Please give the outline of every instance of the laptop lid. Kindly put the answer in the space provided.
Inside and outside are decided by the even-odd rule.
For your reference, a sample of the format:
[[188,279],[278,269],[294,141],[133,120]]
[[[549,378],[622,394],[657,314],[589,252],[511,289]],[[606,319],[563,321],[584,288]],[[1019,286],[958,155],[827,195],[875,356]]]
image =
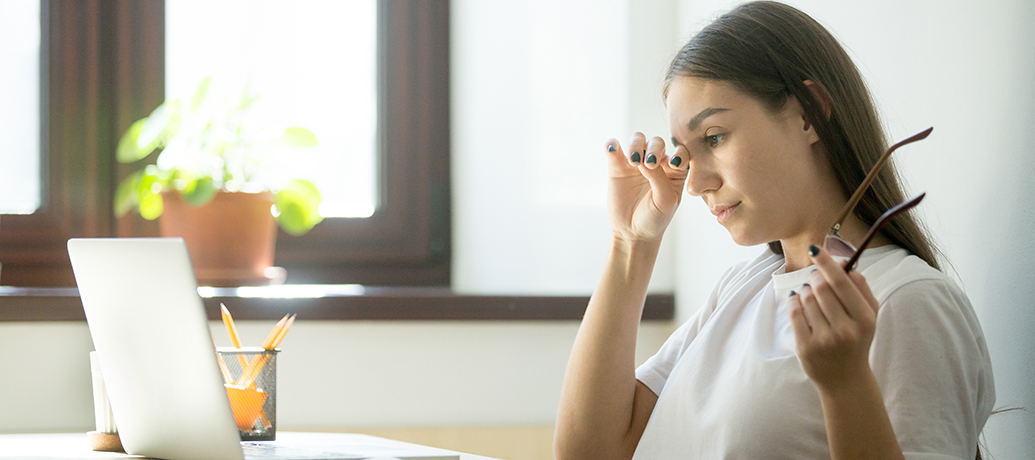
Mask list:
[[381,458],[456,460],[460,455],[434,448],[342,443],[340,437],[325,435],[289,434],[287,442],[247,443],[252,454],[245,457],[217,363],[207,320],[185,244],[181,238],[112,238],[108,239],[70,239],[68,245],[74,273],[122,442],[127,453],[165,459],[240,459],[252,456],[269,459]]
[[128,239],[70,239],[68,249],[75,277],[123,445],[127,453],[167,459],[243,459],[239,438],[213,350],[211,336],[185,244],[178,238],[132,238]]

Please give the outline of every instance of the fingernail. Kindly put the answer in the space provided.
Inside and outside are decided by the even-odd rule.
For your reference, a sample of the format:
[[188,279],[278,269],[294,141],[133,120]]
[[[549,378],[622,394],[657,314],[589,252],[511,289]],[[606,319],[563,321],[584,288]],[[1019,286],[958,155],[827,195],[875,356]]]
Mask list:
[[649,164],[654,164],[658,161],[657,160],[656,156],[653,154],[648,154],[646,158],[646,163]]
[[820,251],[818,247],[814,245],[810,245],[808,249],[810,256],[814,257],[818,255]]
[[806,283],[802,285],[802,289],[807,288],[805,287],[810,287],[810,284],[808,283]]
[[791,290],[789,294],[789,297],[792,297],[796,295],[796,292],[793,290]]
[[616,149],[614,145],[609,145],[608,148],[608,152],[612,152],[616,151]]
[[639,152],[634,152],[631,156],[631,161],[634,163],[639,163],[640,161],[640,156]]
[[673,167],[679,167],[682,161],[680,157],[676,156],[678,157],[673,157],[670,163]]

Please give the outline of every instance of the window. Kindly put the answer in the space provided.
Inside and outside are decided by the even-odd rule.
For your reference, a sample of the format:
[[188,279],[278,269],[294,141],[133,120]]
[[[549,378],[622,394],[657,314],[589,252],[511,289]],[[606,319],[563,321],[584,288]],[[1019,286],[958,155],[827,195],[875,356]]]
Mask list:
[[293,177],[309,178],[320,188],[323,200],[320,210],[322,216],[363,218],[373,215],[377,205],[376,182],[377,74],[377,0],[347,1],[307,0],[287,3],[249,0],[178,0],[166,3],[166,94],[172,97],[190,98],[198,84],[206,78],[257,95],[259,99],[253,103],[260,122],[268,126],[302,126],[314,131],[319,142],[317,146],[295,155],[279,166]]
[[0,62],[5,63],[0,69],[0,100],[5,101],[0,107],[0,213],[13,214],[30,214],[40,207],[39,121],[40,47],[40,4],[35,2],[0,2]]
[[[146,236],[157,235],[157,225],[130,214],[116,221],[111,205],[116,185],[136,167],[115,163],[114,154],[118,138],[132,122],[146,115],[165,99],[165,2],[51,0],[42,2],[40,17],[42,70],[40,76],[41,176],[39,209],[30,214],[5,216],[0,227],[0,284],[20,286],[74,286],[65,243],[71,237]],[[377,129],[374,140],[379,155],[375,166],[377,207],[369,217],[328,218],[304,237],[278,236],[276,264],[288,269],[288,282],[325,283],[356,283],[372,285],[448,285],[450,261],[449,142],[448,1],[395,2],[382,0],[377,3]]]

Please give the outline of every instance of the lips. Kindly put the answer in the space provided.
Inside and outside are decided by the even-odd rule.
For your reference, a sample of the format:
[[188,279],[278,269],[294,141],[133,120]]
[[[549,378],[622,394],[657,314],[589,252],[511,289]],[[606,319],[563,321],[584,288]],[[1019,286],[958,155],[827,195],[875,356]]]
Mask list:
[[731,215],[735,212],[740,203],[739,202],[733,205],[720,205],[715,207],[710,210],[717,218],[719,225],[724,224],[725,221],[729,219]]
[[725,212],[734,208],[740,204],[739,202],[733,205],[719,205],[711,209],[711,213],[716,216],[719,216]]

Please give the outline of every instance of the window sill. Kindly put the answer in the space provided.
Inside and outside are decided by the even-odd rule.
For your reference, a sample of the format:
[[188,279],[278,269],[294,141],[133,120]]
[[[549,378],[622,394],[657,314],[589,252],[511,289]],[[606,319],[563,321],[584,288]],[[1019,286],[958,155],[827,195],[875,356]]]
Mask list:
[[[422,320],[467,321],[581,321],[589,300],[589,296],[471,295],[454,293],[450,288],[406,287],[369,287],[354,285],[285,285],[281,286],[230,288],[199,288],[209,320],[220,320],[219,303],[226,303],[232,310],[236,320],[278,320],[287,312],[298,313],[304,320],[380,320],[399,321]],[[55,321],[84,321],[85,317],[77,288],[34,288],[0,287],[0,322]],[[674,318],[675,303],[673,294],[652,294],[647,296],[642,317],[644,321],[668,321]]]

